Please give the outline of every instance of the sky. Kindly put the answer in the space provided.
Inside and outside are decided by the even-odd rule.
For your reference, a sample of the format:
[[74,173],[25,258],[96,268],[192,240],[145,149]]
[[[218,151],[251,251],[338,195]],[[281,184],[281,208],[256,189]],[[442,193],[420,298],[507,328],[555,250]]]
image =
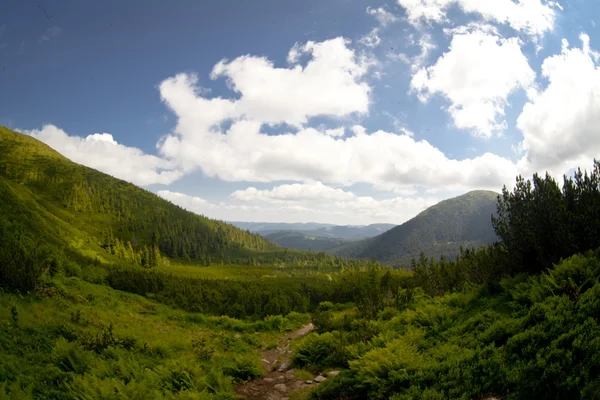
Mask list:
[[152,0],[1,0],[0,15],[0,124],[37,138],[74,161],[145,188],[191,211],[224,221],[313,222],[341,224],[402,223],[436,202],[476,189],[499,190],[513,185],[516,177],[548,172],[557,178],[577,167],[588,170],[600,155],[600,28],[593,19],[600,13],[598,0],[309,0],[298,2],[275,0],[182,0],[175,2]]

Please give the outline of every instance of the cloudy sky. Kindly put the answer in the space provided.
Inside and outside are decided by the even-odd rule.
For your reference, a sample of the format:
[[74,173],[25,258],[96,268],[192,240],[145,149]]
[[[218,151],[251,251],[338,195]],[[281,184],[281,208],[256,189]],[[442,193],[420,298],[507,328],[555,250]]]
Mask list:
[[557,177],[577,166],[587,169],[600,154],[600,31],[593,19],[600,14],[598,0],[312,0],[296,2],[276,0],[136,1],[34,1],[6,0],[0,6],[0,124],[30,134],[75,161],[146,188],[179,205],[213,218],[242,221],[311,221],[343,224],[400,223],[440,200],[475,189],[498,190],[513,183],[516,176],[548,171]]

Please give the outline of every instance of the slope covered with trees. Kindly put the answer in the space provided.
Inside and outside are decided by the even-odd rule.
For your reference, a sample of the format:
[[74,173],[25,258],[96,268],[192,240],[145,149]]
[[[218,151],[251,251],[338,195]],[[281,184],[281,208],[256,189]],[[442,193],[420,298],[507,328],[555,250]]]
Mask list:
[[329,251],[333,254],[359,258],[370,259],[375,258],[382,263],[398,265],[407,265],[412,258],[418,258],[422,252],[429,256],[439,257],[444,256],[454,258],[459,252],[461,247],[475,247],[493,242],[497,239],[491,223],[491,217],[496,209],[496,201],[498,194],[490,191],[472,191],[461,196],[443,201],[438,204],[427,209],[409,221],[382,234],[369,239],[344,245]]
[[191,213],[145,190],[92,169],[73,163],[36,139],[4,128],[0,128],[0,201],[2,209],[6,214],[3,222],[21,225],[23,230],[31,233],[41,241],[92,251],[101,246],[109,253],[125,260],[146,266],[158,263],[159,253],[169,257],[202,262],[239,258],[255,251],[274,250],[277,246],[265,240],[261,236],[247,232],[228,224]]

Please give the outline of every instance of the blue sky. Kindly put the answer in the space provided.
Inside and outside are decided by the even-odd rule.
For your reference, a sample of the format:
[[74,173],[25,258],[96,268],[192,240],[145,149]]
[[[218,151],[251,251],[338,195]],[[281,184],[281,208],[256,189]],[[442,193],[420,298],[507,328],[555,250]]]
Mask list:
[[435,202],[474,189],[500,190],[503,184],[511,185],[516,175],[548,171],[558,176],[576,166],[588,167],[600,154],[600,113],[599,30],[591,16],[600,15],[600,4],[593,0],[394,0],[386,1],[338,0],[293,2],[271,1],[51,1],[5,1],[0,7],[0,124],[35,136],[73,160],[144,187],[195,212],[224,220],[300,222],[311,221],[345,224],[401,223]]

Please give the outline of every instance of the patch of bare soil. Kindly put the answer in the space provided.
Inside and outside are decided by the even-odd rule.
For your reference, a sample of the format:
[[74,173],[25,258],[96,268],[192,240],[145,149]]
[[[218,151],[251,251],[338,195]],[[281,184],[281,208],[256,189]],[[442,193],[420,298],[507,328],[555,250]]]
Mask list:
[[239,384],[235,388],[236,392],[241,399],[250,400],[284,400],[289,399],[289,395],[293,392],[300,389],[316,386],[321,382],[328,379],[320,375],[314,377],[309,381],[303,381],[296,378],[295,370],[290,368],[292,355],[291,344],[292,340],[302,337],[315,329],[314,324],[310,323],[301,328],[284,336],[279,342],[277,348],[270,350],[265,350],[261,351],[262,363],[264,370],[264,377],[259,379]]

